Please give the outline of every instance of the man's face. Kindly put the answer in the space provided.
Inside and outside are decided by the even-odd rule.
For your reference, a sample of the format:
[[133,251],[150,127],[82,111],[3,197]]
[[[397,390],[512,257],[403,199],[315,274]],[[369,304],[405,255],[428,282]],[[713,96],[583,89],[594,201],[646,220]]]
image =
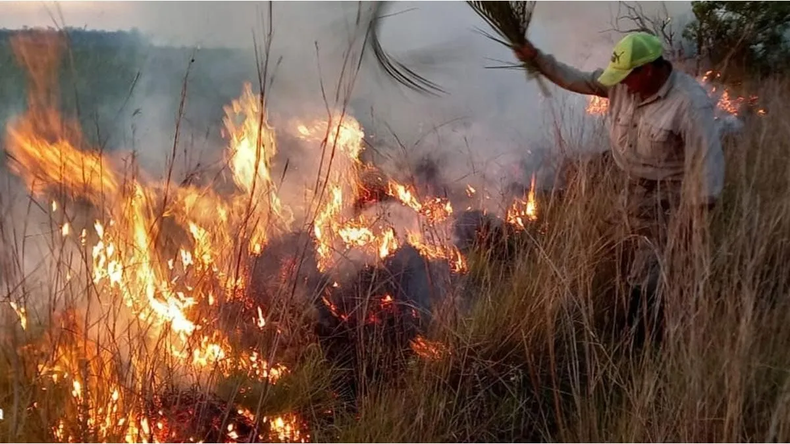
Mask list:
[[630,93],[635,94],[641,94],[651,89],[650,87],[653,77],[653,67],[651,63],[634,69],[622,82],[627,88]]

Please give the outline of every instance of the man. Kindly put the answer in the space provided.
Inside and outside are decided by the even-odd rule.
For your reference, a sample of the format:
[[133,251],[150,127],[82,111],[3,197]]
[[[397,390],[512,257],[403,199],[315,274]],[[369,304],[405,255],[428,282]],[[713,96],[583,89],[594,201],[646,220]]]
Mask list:
[[662,56],[663,46],[658,38],[648,33],[640,32],[626,35],[614,48],[608,68],[586,73],[556,61],[553,57],[538,50],[530,43],[514,51],[520,60],[534,64],[545,77],[560,87],[578,93],[609,98],[607,118],[613,159],[627,177],[627,185],[621,200],[625,210],[623,224],[628,234],[636,234],[638,241],[632,252],[627,280],[633,289],[629,312],[632,324],[649,311],[653,312],[645,326],[653,334],[650,318],[661,331],[661,312],[656,300],[660,274],[658,263],[659,254],[667,245],[669,216],[678,215],[680,207],[691,211],[683,213],[695,220],[714,204],[723,189],[724,158],[714,117],[714,105],[695,78],[676,70]]

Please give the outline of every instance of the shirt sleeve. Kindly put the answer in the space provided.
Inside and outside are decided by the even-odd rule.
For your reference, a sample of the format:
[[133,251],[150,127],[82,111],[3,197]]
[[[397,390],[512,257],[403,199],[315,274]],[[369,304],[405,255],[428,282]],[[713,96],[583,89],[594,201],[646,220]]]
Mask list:
[[685,180],[692,205],[708,205],[714,203],[720,195],[723,189],[725,169],[725,162],[718,129],[714,116],[713,104],[707,103],[703,105],[690,105],[683,117],[681,127],[682,135],[685,145]]
[[546,54],[538,50],[535,60],[538,70],[548,79],[558,86],[564,89],[581,94],[592,95],[603,97],[608,97],[608,88],[597,81],[603,71],[602,68],[592,72],[584,72],[556,60],[552,55]]

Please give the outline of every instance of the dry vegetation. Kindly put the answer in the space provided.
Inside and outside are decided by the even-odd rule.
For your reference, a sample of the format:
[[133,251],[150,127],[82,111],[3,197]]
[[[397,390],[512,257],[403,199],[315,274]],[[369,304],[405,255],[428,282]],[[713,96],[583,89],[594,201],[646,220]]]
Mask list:
[[[667,337],[660,347],[633,348],[622,324],[625,295],[615,268],[619,242],[612,219],[620,176],[614,171],[579,169],[560,198],[543,195],[537,201],[540,218],[504,241],[482,243],[467,254],[462,283],[454,282],[453,302],[437,308],[421,342],[412,338],[410,346],[384,327],[361,324],[342,338],[353,358],[335,360],[337,343],[318,339],[314,303],[323,294],[298,294],[295,276],[283,277],[283,290],[267,293],[264,304],[248,305],[227,295],[222,273],[204,274],[189,283],[215,289],[222,303],[195,306],[188,318],[228,334],[217,347],[240,356],[216,357],[199,334],[186,338],[173,328],[179,317],[171,314],[164,326],[125,309],[121,297],[96,284],[86,272],[97,265],[89,248],[81,248],[78,235],[64,236],[63,219],[49,207],[53,199],[72,209],[70,227],[92,226],[92,219],[110,209],[79,195],[80,178],[67,187],[54,171],[51,179],[60,184],[25,201],[25,194],[0,194],[1,296],[0,439],[7,441],[229,440],[438,442],[443,441],[790,441],[790,301],[787,297],[790,272],[790,130],[784,118],[790,93],[783,79],[753,85],[768,114],[747,117],[743,133],[726,139],[727,185],[721,201],[705,225],[705,238],[689,249],[680,245],[664,258],[662,297],[667,301]],[[241,220],[223,247],[231,258],[246,257],[223,265],[243,270],[250,243],[260,233]],[[249,370],[249,351],[260,350],[260,362],[282,362],[287,370]],[[50,227],[47,237],[28,237],[32,225]],[[169,232],[154,225],[145,228],[150,239]],[[166,205],[157,199],[150,206],[156,215]],[[382,296],[372,284],[361,296]],[[310,256],[308,248],[292,250],[294,257]],[[188,351],[186,358],[172,354],[179,346]],[[178,239],[161,239],[163,251]],[[9,175],[5,186],[12,191],[16,183]],[[261,196],[250,190],[243,203]],[[248,206],[236,211],[252,215]]]

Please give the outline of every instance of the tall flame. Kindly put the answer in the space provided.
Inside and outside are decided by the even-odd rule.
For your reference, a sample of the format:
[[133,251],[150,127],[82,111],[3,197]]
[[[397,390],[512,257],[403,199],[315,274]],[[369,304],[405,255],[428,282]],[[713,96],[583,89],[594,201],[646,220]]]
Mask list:
[[[236,339],[250,332],[280,335],[283,324],[271,318],[271,307],[251,297],[251,269],[256,255],[264,255],[271,240],[293,229],[295,212],[281,198],[276,179],[277,135],[268,118],[263,100],[246,82],[239,97],[224,108],[225,158],[228,169],[218,172],[233,180],[232,190],[222,193],[211,185],[177,185],[139,178],[110,155],[92,149],[83,138],[77,123],[58,112],[56,68],[62,46],[58,40],[14,39],[14,52],[30,73],[29,109],[8,126],[6,145],[12,167],[36,196],[45,196],[57,229],[56,234],[66,247],[86,252],[86,262],[65,272],[66,282],[85,282],[83,299],[64,307],[56,323],[71,339],[47,345],[58,350],[36,369],[68,398],[63,416],[50,424],[54,436],[61,441],[101,440],[154,441],[196,438],[171,435],[177,426],[160,412],[150,412],[138,396],[174,373],[185,382],[204,383],[216,373],[226,376],[242,374],[253,380],[276,384],[291,370],[273,359],[275,352]],[[311,204],[300,223],[310,227],[319,270],[329,273],[350,251],[363,252],[366,260],[382,261],[408,242],[426,259],[447,261],[456,274],[467,271],[466,259],[446,235],[454,210],[448,198],[420,195],[418,186],[382,179],[377,196],[398,202],[399,209],[411,213],[419,230],[392,224],[385,218],[356,213],[354,202],[360,189],[364,131],[353,117],[344,115],[342,119],[303,121],[277,128],[310,144],[310,157],[320,161],[314,189],[307,189]],[[537,217],[534,174],[529,192],[507,211],[507,221],[522,228]],[[270,423],[272,436],[299,441],[307,438],[294,415],[254,419]],[[66,219],[73,198],[90,203],[90,222]],[[428,357],[443,353],[440,345],[419,338],[413,346]],[[229,423],[221,436],[230,441],[246,439],[236,423]],[[11,303],[23,329],[29,329],[27,306]],[[221,314],[238,309],[241,324],[228,326]],[[390,310],[395,304],[392,295],[381,295],[380,310]],[[349,318],[324,296],[323,300],[339,319]],[[470,198],[478,192],[470,184],[465,191]],[[105,375],[124,375],[108,382]],[[46,194],[57,189],[59,199]],[[483,188],[480,197],[491,198]],[[75,428],[70,416],[82,426]],[[118,346],[111,352],[106,344]]]
[[507,222],[513,225],[517,228],[524,229],[529,221],[533,221],[537,219],[537,205],[535,199],[535,174],[533,173],[531,180],[530,187],[525,200],[515,200],[507,212]]
[[[52,33],[35,38],[24,35],[11,39],[15,55],[28,71],[29,89],[28,110],[8,125],[6,144],[12,170],[22,177],[32,192],[39,196],[55,188],[64,195],[89,201],[98,215],[92,226],[80,226],[64,221],[60,226],[60,235],[90,252],[85,270],[68,270],[66,281],[74,273],[86,273],[91,283],[84,298],[97,298],[98,304],[86,304],[84,317],[71,314],[77,307],[64,308],[60,322],[66,332],[88,331],[85,321],[91,320],[90,334],[74,334],[74,341],[59,341],[53,358],[40,365],[40,374],[49,375],[54,386],[66,384],[72,399],[65,408],[75,413],[76,422],[94,431],[96,440],[149,440],[161,423],[148,421],[132,393],[141,392],[138,385],[151,378],[152,364],[173,359],[173,369],[195,379],[210,368],[225,374],[242,371],[250,377],[275,383],[288,369],[259,358],[263,353],[255,349],[234,350],[227,333],[217,325],[216,299],[233,300],[248,278],[246,269],[234,262],[238,248],[256,250],[269,239],[270,230],[281,230],[288,225],[287,209],[281,204],[271,178],[271,164],[275,151],[273,130],[265,123],[263,110],[246,84],[241,98],[227,107],[225,124],[230,136],[227,157],[238,192],[223,199],[211,190],[144,182],[123,172],[108,156],[88,148],[75,121],[60,115],[55,74],[62,44]],[[171,219],[189,238],[173,257],[162,245],[160,235],[167,236],[164,219]],[[80,431],[71,429],[71,421],[60,420],[52,429],[57,440],[86,440]],[[119,357],[97,343],[118,345],[131,362],[119,363]],[[127,374],[129,381],[101,382],[97,375]],[[66,214],[65,203],[52,201],[52,213]],[[28,326],[24,307],[14,305],[24,329]],[[251,325],[261,330],[266,324],[258,319]]]
[[[360,156],[364,148],[363,143],[364,133],[358,122],[350,116],[342,115],[342,119],[331,122],[317,121],[310,124],[296,123],[297,136],[308,142],[312,142],[318,156],[328,159],[321,166],[319,173],[324,180],[320,182],[316,194],[320,196],[324,192],[318,208],[313,227],[313,234],[316,241],[319,269],[324,271],[330,268],[334,262],[335,254],[353,245],[365,245],[368,237],[373,235],[366,228],[352,222],[350,226],[343,218],[353,205],[353,199],[356,183],[361,165]],[[323,157],[318,150],[323,149],[329,154]]]
[[[272,179],[271,172],[272,159],[277,152],[273,128],[268,125],[265,110],[259,100],[252,92],[251,83],[245,83],[242,96],[225,108],[226,115],[224,123],[230,137],[230,144],[227,154],[234,181],[246,194],[250,205],[268,204],[255,212],[264,219],[258,223],[250,241],[251,252],[259,251],[267,241],[268,231],[274,227],[287,229],[292,219],[285,213]],[[236,123],[241,118],[241,124]]]

